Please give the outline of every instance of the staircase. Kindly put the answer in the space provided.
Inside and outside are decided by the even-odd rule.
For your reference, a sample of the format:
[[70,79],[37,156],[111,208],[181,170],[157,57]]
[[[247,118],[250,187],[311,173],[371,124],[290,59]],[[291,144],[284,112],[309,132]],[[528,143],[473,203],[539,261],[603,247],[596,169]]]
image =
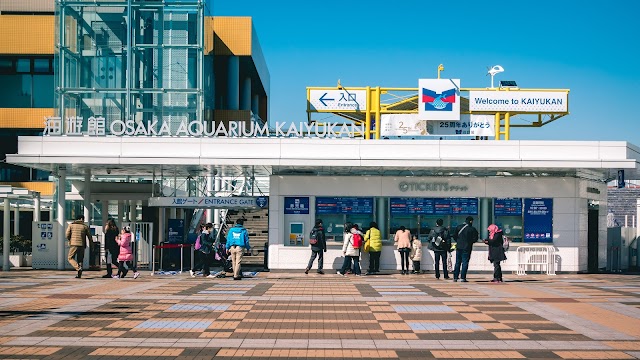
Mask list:
[[268,243],[268,209],[262,209],[257,211],[233,210],[229,210],[227,217],[227,228],[231,228],[235,223],[238,218],[245,218],[244,226],[248,231],[251,249],[251,255],[245,255],[242,261],[243,265],[257,266],[262,267],[264,263],[264,246],[267,241]]

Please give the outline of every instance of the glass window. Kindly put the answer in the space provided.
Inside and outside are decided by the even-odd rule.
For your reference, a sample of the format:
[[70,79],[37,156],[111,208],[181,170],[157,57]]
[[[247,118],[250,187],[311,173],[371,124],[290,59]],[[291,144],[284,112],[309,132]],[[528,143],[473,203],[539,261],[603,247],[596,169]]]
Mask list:
[[16,71],[19,73],[30,73],[31,71],[31,60],[29,59],[18,59],[16,63]]
[[0,86],[0,107],[5,108],[28,108],[32,107],[32,75],[24,74],[19,74],[17,75],[10,75],[2,76],[2,86]]
[[34,59],[34,73],[47,73],[51,71],[50,66],[50,59]]
[[9,73],[13,73],[13,63],[14,63],[13,59],[9,58],[4,58],[0,57],[0,73],[4,73],[5,74]]
[[49,108],[54,106],[54,81],[55,83],[54,75],[34,75],[33,78],[33,107],[38,108]]

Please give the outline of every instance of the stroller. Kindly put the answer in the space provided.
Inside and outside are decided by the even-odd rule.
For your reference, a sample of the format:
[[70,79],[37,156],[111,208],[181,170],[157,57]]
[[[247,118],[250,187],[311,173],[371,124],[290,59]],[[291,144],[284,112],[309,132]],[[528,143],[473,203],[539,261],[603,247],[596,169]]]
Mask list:
[[220,242],[215,245],[215,260],[221,263],[224,271],[222,271],[215,276],[221,277],[225,277],[225,272],[233,272],[232,262],[227,253],[226,248],[224,244]]

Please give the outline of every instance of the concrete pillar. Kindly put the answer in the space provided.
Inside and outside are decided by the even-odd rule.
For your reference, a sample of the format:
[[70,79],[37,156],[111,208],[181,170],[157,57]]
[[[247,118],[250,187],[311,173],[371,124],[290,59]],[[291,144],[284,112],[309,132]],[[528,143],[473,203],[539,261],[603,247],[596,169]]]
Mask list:
[[[214,228],[216,232],[220,229],[221,223],[221,218],[220,214],[221,210],[219,209],[215,209],[213,213],[213,220]],[[222,180],[220,176],[216,176],[214,183],[214,191],[216,194],[221,190],[222,184]]]
[[92,222],[92,218],[91,197],[91,172],[90,168],[85,170],[84,185],[84,193],[83,197],[84,203],[84,214],[85,222],[90,226]]
[[118,200],[118,217],[116,221],[117,226],[118,226],[121,230],[123,221],[124,215],[124,201],[120,200]]
[[[377,213],[376,219],[381,233],[382,239],[387,239],[389,236],[389,230],[387,227],[387,207],[385,202],[385,198],[377,198],[377,203],[376,207]],[[368,224],[362,224],[368,227]]]
[[19,203],[16,203],[16,205],[14,209],[14,235],[16,235],[16,236],[20,234],[20,216]]
[[169,209],[169,218],[172,219],[176,219],[177,217],[177,208],[173,207]]
[[250,77],[245,77],[242,81],[240,101],[240,110],[251,110],[252,100],[251,94],[252,90],[252,85]]
[[3,227],[4,225],[3,232],[3,271],[10,271],[10,260],[9,262],[10,246],[10,200],[7,198],[5,198],[4,203],[4,210],[3,217],[4,215]]
[[490,199],[486,198],[481,198],[480,201],[480,222],[479,220],[480,227],[479,229],[480,239],[484,239],[488,238],[488,231],[487,229],[490,224],[491,219],[490,218],[491,211],[490,210]]
[[255,94],[252,96],[251,107],[251,112],[257,116],[259,113],[259,103],[260,105],[259,98],[260,100],[259,95]]
[[66,178],[66,168],[59,168],[58,172],[57,197],[57,221],[58,225],[57,268],[59,270],[64,270],[65,266],[65,253],[64,255],[66,236],[65,237],[66,229],[66,192],[65,188]]
[[[636,215],[637,213],[636,220],[636,238],[640,237],[640,199],[637,199],[637,204]],[[637,242],[640,240],[636,240],[636,267],[640,267],[640,243]]]
[[158,235],[159,243],[162,243],[166,241],[165,239],[166,219],[166,208],[158,208],[159,213],[158,216]]
[[239,96],[240,98],[239,87],[240,82],[239,73],[239,56],[229,56],[228,63],[227,86],[227,110],[239,110]]
[[40,221],[41,217],[41,211],[40,206],[41,206],[40,202],[41,198],[40,197],[40,193],[35,193],[34,200],[34,204],[33,221],[36,222]]

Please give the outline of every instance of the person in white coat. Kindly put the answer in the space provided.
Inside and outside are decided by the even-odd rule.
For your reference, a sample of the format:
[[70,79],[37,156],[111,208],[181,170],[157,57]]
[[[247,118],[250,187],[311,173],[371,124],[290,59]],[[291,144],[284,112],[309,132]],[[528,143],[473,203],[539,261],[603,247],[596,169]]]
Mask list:
[[359,247],[354,247],[354,240],[353,242],[354,234],[359,231],[353,227],[353,224],[347,222],[344,226],[344,233],[343,248],[342,248],[345,259],[341,270],[336,271],[339,275],[344,276],[347,270],[351,267],[351,263],[353,262],[353,271],[356,276],[361,276],[361,271],[359,261],[360,254],[361,250]]

